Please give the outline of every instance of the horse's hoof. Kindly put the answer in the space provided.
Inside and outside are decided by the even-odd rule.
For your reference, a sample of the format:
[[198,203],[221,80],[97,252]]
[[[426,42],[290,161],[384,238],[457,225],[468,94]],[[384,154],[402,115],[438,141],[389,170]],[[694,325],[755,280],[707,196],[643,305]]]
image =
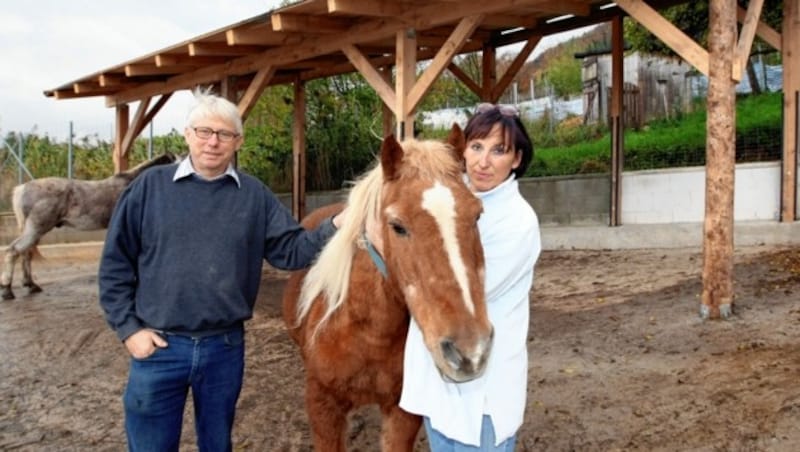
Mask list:
[[2,299],[5,300],[11,300],[15,298],[15,296],[12,290],[8,287],[3,287],[2,292]]
[[41,287],[34,283],[25,286],[28,288],[28,294],[33,294],[37,293],[42,292],[42,291]]

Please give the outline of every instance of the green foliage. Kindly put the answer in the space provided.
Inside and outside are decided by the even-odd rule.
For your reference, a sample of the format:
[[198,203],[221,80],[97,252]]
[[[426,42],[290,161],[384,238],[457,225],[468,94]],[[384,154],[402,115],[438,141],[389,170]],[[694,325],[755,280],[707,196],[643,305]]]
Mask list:
[[245,124],[245,141],[238,154],[238,165],[245,171],[268,184],[276,191],[284,191],[291,189],[292,161],[292,125],[293,121],[292,90],[291,86],[281,85],[266,89],[259,100],[250,113]]
[[[703,47],[707,49],[707,42],[709,23],[709,5],[708,0],[699,0],[681,4],[660,10],[661,14],[671,23]],[[655,54],[672,56],[676,54],[660,40],[631,18],[626,18],[623,25],[625,38],[634,50]],[[782,19],[783,0],[764,0],[761,20],[780,32]],[[750,1],[743,1],[742,7],[746,8]]]
[[[449,71],[445,71],[433,84],[428,92],[423,98],[417,111],[432,111],[440,109],[466,105],[473,105],[477,103],[479,99],[477,95],[470,90]],[[475,52],[469,54],[458,56],[454,59],[454,63],[473,80],[481,80],[480,57],[479,53]]]
[[[704,165],[706,141],[706,109],[701,109],[673,120],[664,120],[652,122],[641,131],[627,130],[624,135],[624,170],[635,170]],[[781,136],[782,124],[781,113],[782,93],[769,93],[764,95],[743,97],[737,101],[736,126],[737,162],[774,159],[780,154],[780,141],[773,138]],[[610,171],[610,135],[606,132],[598,139],[570,144],[563,142],[558,146],[538,145],[535,152],[535,157],[526,175],[533,177],[605,172]],[[534,124],[532,128],[535,144],[553,142],[543,141]],[[757,146],[750,145],[754,140],[763,143]],[[588,136],[596,132],[586,132]]]
[[[310,191],[338,189],[346,182],[353,179],[371,163],[380,143],[381,115],[382,106],[377,96],[360,75],[351,74],[312,81],[306,85],[306,189]],[[275,192],[291,191],[292,174],[293,92],[290,86],[276,86],[265,91],[248,117],[246,125],[245,143],[239,154],[239,164],[241,168],[268,184]]]
[[307,189],[312,190],[338,189],[361,174],[374,160],[382,138],[382,105],[376,94],[360,75],[352,74],[309,83],[309,108],[309,117],[307,127]]
[[548,68],[542,77],[543,81],[552,86],[555,95],[559,97],[567,97],[571,95],[582,93],[583,85],[581,71],[581,61],[573,56],[578,49],[576,43],[565,47],[562,52],[553,57],[548,64]]

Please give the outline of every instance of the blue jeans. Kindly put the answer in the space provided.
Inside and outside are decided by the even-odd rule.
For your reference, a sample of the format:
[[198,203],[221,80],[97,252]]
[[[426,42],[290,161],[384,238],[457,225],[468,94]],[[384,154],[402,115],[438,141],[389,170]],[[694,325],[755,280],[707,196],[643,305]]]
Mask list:
[[208,337],[195,338],[179,335],[165,334],[169,347],[157,349],[154,354],[144,359],[131,359],[129,378],[123,399],[125,412],[125,426],[130,451],[179,451],[184,408],[189,388],[192,392],[198,448],[202,452],[231,451],[231,437],[236,405],[242,384],[244,367],[244,332],[240,329],[235,331]]
[[482,420],[481,435],[481,446],[476,446],[468,445],[449,438],[432,428],[429,417],[424,417],[424,424],[430,449],[433,452],[514,452],[516,441],[516,434],[503,442],[498,446],[495,446],[495,434],[491,419],[488,415],[484,415]]

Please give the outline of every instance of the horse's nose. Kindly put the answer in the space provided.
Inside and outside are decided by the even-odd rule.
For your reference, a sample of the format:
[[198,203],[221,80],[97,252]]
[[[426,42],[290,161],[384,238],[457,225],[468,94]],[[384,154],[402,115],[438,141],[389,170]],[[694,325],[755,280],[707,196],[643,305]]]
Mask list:
[[464,350],[459,348],[454,340],[450,338],[443,339],[440,343],[442,353],[446,361],[456,375],[460,376],[459,381],[466,381],[479,377],[485,368],[492,345],[493,341],[493,328],[489,335],[475,342],[475,346],[468,350]]

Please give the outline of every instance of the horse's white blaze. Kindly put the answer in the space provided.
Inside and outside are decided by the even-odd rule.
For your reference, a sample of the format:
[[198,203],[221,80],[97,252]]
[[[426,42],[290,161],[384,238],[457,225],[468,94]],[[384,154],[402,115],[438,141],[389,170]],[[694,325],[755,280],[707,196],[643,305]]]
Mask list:
[[446,187],[437,181],[434,185],[423,193],[422,200],[422,207],[432,215],[438,226],[444,242],[444,249],[448,256],[449,262],[462,293],[462,298],[469,312],[474,315],[475,309],[469,288],[466,269],[456,236],[455,219],[455,199],[450,189]]

